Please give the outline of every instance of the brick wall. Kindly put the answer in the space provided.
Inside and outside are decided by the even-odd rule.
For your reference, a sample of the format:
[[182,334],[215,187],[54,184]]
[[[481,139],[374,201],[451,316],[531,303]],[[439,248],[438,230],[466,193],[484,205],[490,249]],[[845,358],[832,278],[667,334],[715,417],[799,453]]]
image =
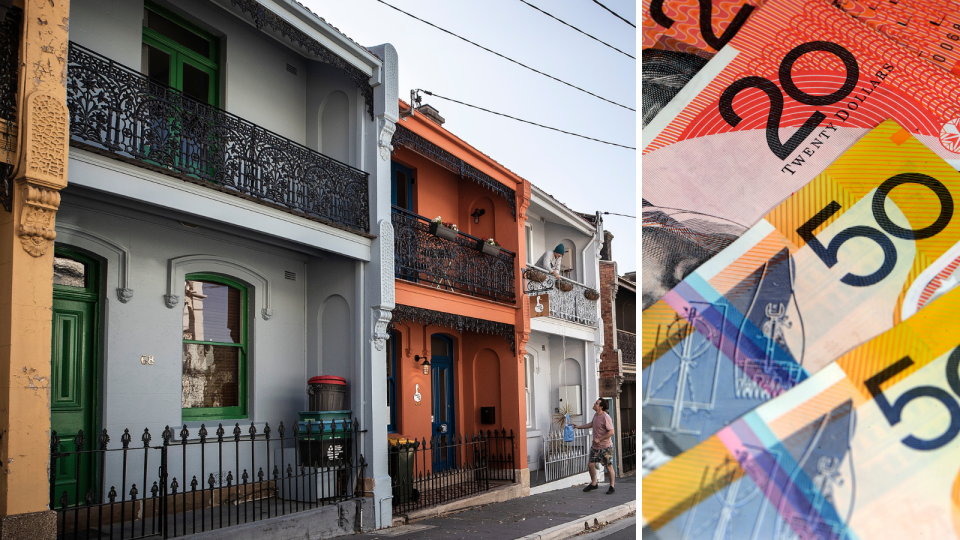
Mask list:
[[615,345],[616,334],[615,303],[617,284],[617,273],[616,262],[601,260],[599,264],[600,276],[600,297],[601,315],[604,325],[604,346],[601,356],[601,362],[599,368],[599,375],[601,379],[617,377],[620,373],[619,360]]

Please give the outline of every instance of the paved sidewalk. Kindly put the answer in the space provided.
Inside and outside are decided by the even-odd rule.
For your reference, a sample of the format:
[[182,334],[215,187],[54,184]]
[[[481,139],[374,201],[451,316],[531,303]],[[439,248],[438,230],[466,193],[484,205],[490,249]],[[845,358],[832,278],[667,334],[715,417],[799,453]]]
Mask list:
[[[579,519],[637,499],[636,476],[616,480],[616,494],[606,495],[607,483],[600,483],[600,489],[585,493],[581,490],[585,485],[563,489],[466,510],[440,518],[425,519],[405,526],[377,531],[360,535],[364,539],[465,539],[482,539],[512,540]],[[408,532],[398,535],[393,535],[402,530]]]

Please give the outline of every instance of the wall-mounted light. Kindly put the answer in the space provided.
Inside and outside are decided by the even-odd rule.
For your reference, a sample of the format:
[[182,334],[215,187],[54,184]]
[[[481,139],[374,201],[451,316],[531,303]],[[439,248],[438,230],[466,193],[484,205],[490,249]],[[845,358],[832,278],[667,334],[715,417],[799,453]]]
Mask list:
[[475,224],[479,224],[479,217],[485,214],[485,209],[480,208],[476,208],[472,214],[471,215],[474,219]]
[[422,366],[423,370],[424,375],[429,375],[430,364],[426,356],[415,355],[415,362],[419,362],[422,358],[423,362]]

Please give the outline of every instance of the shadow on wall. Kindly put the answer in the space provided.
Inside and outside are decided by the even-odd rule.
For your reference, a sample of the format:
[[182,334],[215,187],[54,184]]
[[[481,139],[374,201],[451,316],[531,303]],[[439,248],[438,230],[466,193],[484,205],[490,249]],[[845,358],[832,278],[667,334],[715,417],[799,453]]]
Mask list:
[[351,365],[352,354],[351,311],[348,303],[343,296],[335,294],[330,296],[323,302],[320,314],[318,318],[320,326],[318,333],[320,340],[319,348],[320,356],[316,364],[316,373],[308,373],[308,376],[323,375],[334,375],[343,377],[347,380],[348,392],[346,404],[350,404],[350,392],[353,383]]
[[321,153],[344,163],[350,163],[349,141],[350,137],[350,116],[349,99],[343,91],[335,91],[326,97],[320,107],[320,131],[319,148]]

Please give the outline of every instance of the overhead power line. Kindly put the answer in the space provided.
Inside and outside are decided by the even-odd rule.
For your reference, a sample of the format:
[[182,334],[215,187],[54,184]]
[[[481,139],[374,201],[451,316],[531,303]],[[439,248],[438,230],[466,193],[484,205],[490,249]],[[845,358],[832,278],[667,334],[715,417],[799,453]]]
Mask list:
[[627,149],[636,150],[636,148],[602,140],[543,125],[530,121],[518,118],[502,113],[497,112],[481,107],[436,94],[427,90],[420,90],[425,94],[473,108],[496,115],[506,117],[521,122],[547,129],[609,145],[615,146]]
[[636,28],[636,26],[628,20],[613,11],[597,0],[592,1],[615,16],[631,26],[631,27]]
[[631,111],[636,112],[636,109],[627,106],[608,99],[558,78],[533,68],[463,37],[448,30],[442,28],[436,25],[398,8],[382,0],[377,1],[397,11],[466,42],[529,70],[549,78],[606,102],[613,104]]
[[613,215],[631,218],[636,218],[636,216],[634,216],[622,214],[610,212],[602,212],[603,215]]
[[637,58],[591,35],[568,23],[548,13],[524,0],[520,0],[521,2],[538,11],[546,15],[592,39],[610,48],[635,60]]

